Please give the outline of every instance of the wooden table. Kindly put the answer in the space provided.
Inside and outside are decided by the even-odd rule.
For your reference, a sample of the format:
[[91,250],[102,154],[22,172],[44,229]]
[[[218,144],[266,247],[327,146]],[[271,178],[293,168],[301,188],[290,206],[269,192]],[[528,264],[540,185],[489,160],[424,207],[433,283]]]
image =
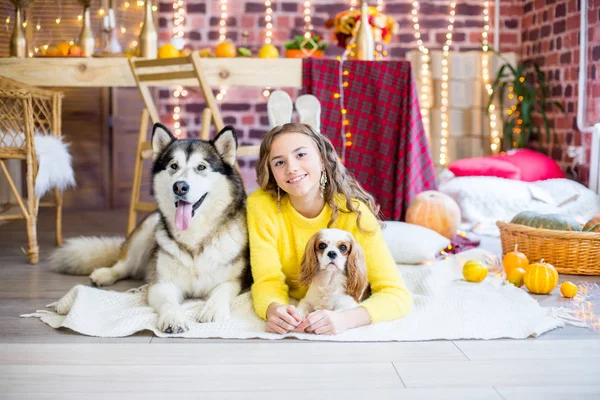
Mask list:
[[[0,75],[15,79],[36,86],[55,87],[67,92],[63,109],[63,132],[67,132],[74,156],[73,163],[78,173],[78,198],[67,191],[65,201],[66,206],[96,208],[108,203],[112,207],[126,206],[130,195],[124,193],[130,189],[132,179],[128,171],[134,168],[122,160],[131,158],[132,137],[136,138],[141,103],[138,99],[139,94],[130,89],[136,86],[127,58],[61,58],[41,57],[37,58],[0,58]],[[283,87],[302,88],[302,59],[215,58],[204,58],[202,63],[206,77],[212,87]],[[175,81],[164,81],[159,84],[165,87],[180,85],[186,87],[197,87],[197,79],[182,79]]]
[[[41,57],[39,58],[0,58],[0,75],[37,86],[60,87],[136,87],[135,82],[126,58],[61,58]],[[302,59],[216,58],[207,58],[202,60],[204,71],[212,87],[289,87],[302,88]],[[166,85],[197,86],[197,79],[182,80],[162,83]]]

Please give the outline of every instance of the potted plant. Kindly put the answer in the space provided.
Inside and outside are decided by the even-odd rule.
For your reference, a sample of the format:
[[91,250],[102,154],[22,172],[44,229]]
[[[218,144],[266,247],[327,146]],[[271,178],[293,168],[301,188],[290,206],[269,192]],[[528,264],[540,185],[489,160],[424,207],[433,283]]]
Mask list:
[[324,50],[328,47],[328,43],[324,42],[321,36],[314,35],[308,40],[303,36],[298,35],[293,37],[293,41],[289,41],[284,44],[286,50],[285,55],[286,58],[306,58],[310,57],[321,58],[324,54]]
[[[564,113],[564,108],[562,104],[551,99],[551,86],[545,74],[535,62],[527,61],[513,66],[499,54],[494,52],[506,62],[501,67],[491,87],[493,91],[490,95],[486,111],[495,99],[498,99],[499,108],[502,112],[503,126],[503,150],[509,150],[515,148],[527,147],[531,134],[535,133],[541,139],[543,125],[546,136],[547,143],[551,144],[551,129],[547,114],[556,107]],[[514,103],[506,112],[504,106],[506,99]]]

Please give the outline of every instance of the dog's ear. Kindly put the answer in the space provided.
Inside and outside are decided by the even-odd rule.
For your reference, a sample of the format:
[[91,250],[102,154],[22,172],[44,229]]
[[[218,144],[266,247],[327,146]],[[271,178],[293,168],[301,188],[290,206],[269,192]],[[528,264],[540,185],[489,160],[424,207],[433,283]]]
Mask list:
[[353,239],[351,243],[351,248],[347,260],[346,267],[348,279],[345,293],[354,298],[357,302],[361,301],[364,293],[368,285],[368,281],[364,253],[357,241]]
[[310,238],[305,248],[305,251],[301,261],[300,276],[300,283],[306,286],[310,285],[310,284],[317,273],[319,268],[317,255],[316,250],[317,242],[320,236],[320,232],[317,232]]
[[237,140],[237,136],[234,128],[230,126],[226,126],[218,133],[213,141],[213,143],[223,160],[228,164],[232,166],[235,164],[236,160]]
[[155,162],[158,157],[173,141],[177,140],[164,125],[160,123],[156,123],[153,127],[152,138],[153,159]]

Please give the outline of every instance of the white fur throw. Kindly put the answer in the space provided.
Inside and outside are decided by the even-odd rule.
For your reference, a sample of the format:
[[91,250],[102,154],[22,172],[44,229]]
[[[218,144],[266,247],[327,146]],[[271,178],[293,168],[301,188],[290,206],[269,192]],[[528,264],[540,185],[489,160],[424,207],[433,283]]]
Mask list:
[[[42,197],[49,191],[54,188],[63,191],[69,187],[75,187],[76,183],[74,177],[74,172],[72,168],[71,156],[68,150],[69,144],[63,142],[63,136],[59,138],[41,133],[34,134],[34,145],[39,166],[37,176],[35,179],[35,192],[38,198]],[[25,135],[21,133],[12,141],[12,146],[21,147],[25,140]],[[7,145],[0,141],[0,148]]]
[[69,145],[62,141],[62,137],[58,138],[53,136],[36,134],[34,137],[34,143],[39,165],[38,173],[35,182],[35,191],[38,198],[43,197],[51,188],[56,188],[63,191],[69,187],[73,187],[76,185],[74,177],[74,173],[71,162],[71,156],[68,150]]
[[[350,330],[337,336],[316,335],[303,333],[291,333],[284,336],[264,332],[264,321],[257,317],[253,310],[251,298],[248,292],[238,296],[233,305],[231,319],[221,323],[192,323],[189,331],[182,334],[166,334],[156,329],[157,314],[146,302],[146,286],[126,292],[103,290],[81,285],[76,286],[57,302],[49,305],[53,311],[43,310],[21,317],[38,317],[45,323],[55,328],[65,327],[86,335],[104,337],[123,337],[145,330],[150,330],[160,337],[211,338],[250,338],[279,339],[290,337],[307,340],[332,341],[413,341],[443,339],[470,339],[525,338],[538,335],[564,325],[563,320],[558,317],[560,309],[541,307],[528,293],[491,274],[480,284],[463,281],[460,271],[461,260],[480,259],[492,254],[479,249],[474,249],[428,266],[399,266],[405,280],[415,299],[414,311],[408,316],[392,322],[385,322]],[[184,306],[190,313],[201,301],[185,301]]]

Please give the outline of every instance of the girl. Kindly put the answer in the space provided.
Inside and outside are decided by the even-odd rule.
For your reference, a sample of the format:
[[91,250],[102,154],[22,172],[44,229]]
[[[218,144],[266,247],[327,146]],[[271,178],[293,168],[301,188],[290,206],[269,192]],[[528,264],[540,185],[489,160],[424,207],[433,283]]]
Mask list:
[[[283,334],[293,331],[301,331],[318,334],[339,334],[349,329],[381,321],[393,320],[407,315],[412,307],[412,298],[404,283],[382,236],[377,206],[374,200],[346,170],[329,140],[306,124],[287,123],[276,127],[265,134],[261,144],[259,159],[256,169],[260,188],[248,197],[247,214],[250,244],[250,259],[253,276],[252,297],[256,313],[267,322],[266,331]],[[318,310],[302,319],[294,306],[289,305],[289,298],[302,299],[308,288],[298,284],[300,264],[306,244],[311,236],[321,229],[333,227],[349,231],[364,250],[372,295],[356,308],[337,312]]]

